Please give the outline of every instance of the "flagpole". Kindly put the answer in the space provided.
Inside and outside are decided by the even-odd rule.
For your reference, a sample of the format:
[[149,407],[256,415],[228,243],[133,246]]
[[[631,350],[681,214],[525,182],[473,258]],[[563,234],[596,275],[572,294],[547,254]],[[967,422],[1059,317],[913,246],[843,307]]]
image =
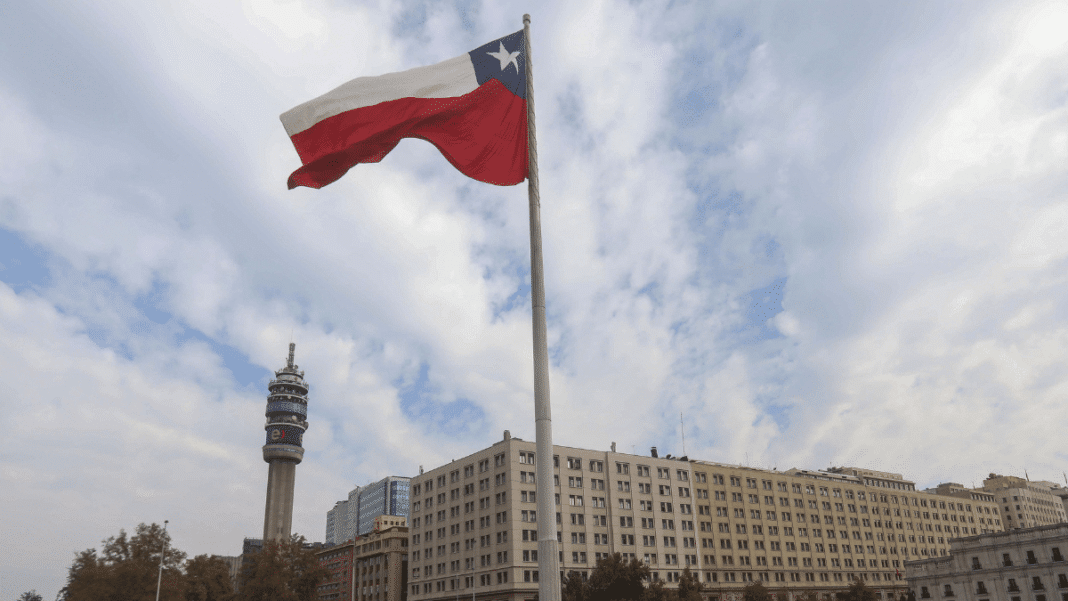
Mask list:
[[528,169],[528,185],[531,263],[531,285],[536,441],[536,482],[538,518],[538,533],[539,601],[560,601],[561,593],[558,558],[555,501],[553,478],[553,453],[549,383],[540,208],[540,197],[537,158],[530,33],[530,14],[523,14],[527,117]]

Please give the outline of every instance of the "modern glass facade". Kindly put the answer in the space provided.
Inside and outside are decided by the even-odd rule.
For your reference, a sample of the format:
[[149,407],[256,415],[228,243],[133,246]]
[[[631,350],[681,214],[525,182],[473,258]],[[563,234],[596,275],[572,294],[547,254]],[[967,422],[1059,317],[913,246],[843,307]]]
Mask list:
[[348,501],[339,501],[327,514],[327,522],[324,542],[328,545],[343,542],[347,539],[343,536],[347,532],[346,525],[348,514]]
[[372,484],[356,488],[349,493],[347,501],[339,502],[327,515],[327,541],[336,544],[359,536],[363,536],[373,531],[375,518],[381,515],[388,515],[409,517],[409,477],[390,476]]

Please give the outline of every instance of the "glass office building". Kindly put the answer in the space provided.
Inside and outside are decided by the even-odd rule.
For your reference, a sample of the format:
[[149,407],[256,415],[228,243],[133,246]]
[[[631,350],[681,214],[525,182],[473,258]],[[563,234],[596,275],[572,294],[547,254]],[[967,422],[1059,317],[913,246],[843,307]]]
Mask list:
[[389,476],[380,481],[361,487],[357,487],[349,493],[347,500],[339,502],[327,515],[326,544],[337,544],[356,537],[365,535],[373,531],[375,518],[382,515],[388,515],[409,517],[409,477]]

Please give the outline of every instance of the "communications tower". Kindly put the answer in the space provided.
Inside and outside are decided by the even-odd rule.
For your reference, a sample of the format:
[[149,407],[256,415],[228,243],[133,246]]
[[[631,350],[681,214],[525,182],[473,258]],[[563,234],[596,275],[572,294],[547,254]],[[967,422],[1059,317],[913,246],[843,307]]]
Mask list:
[[296,466],[301,462],[303,457],[302,436],[308,427],[307,417],[308,385],[304,380],[304,374],[294,362],[295,343],[290,343],[286,366],[275,372],[275,379],[270,380],[266,412],[266,444],[262,447],[263,458],[269,465],[263,541],[288,541],[291,534]]

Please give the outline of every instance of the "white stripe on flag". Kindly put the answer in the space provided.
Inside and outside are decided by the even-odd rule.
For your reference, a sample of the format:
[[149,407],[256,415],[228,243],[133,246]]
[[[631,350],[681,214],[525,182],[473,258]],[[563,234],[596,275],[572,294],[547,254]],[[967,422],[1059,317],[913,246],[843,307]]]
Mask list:
[[434,65],[418,67],[402,72],[354,79],[319,97],[304,103],[282,114],[280,118],[288,135],[292,136],[305,130],[323,120],[354,109],[365,107],[400,98],[445,98],[462,96],[476,89],[478,85],[473,66],[468,53]]

